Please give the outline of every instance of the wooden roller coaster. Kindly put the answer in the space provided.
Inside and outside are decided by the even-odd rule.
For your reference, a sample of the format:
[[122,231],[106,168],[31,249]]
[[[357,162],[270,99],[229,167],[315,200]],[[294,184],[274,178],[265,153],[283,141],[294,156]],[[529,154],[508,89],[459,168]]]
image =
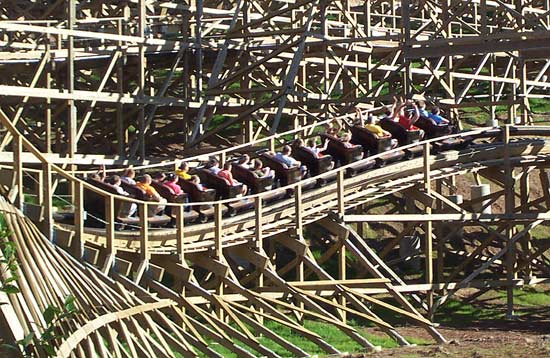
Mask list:
[[[548,238],[534,239],[536,229],[550,222],[550,127],[533,124],[542,119],[531,106],[548,98],[550,3],[541,0],[331,1],[193,1],[189,3],[148,1],[6,1],[0,4],[0,209],[6,234],[1,243],[15,243],[17,269],[6,270],[5,249],[0,250],[1,282],[13,283],[17,292],[0,293],[0,340],[17,346],[19,353],[65,356],[222,356],[253,357],[308,356],[315,352],[338,355],[342,351],[312,321],[337,328],[362,350],[378,349],[350,320],[371,324],[404,347],[411,342],[383,315],[388,312],[425,329],[437,344],[446,342],[432,316],[461,288],[506,288],[508,315],[513,316],[515,287],[549,282]],[[183,158],[193,166],[215,156],[222,163],[242,155],[277,150],[294,139],[314,137],[330,122],[351,128],[354,106],[378,113],[395,96],[425,100],[443,108],[461,132],[399,146],[395,149],[340,162],[305,179],[242,197],[187,203],[168,202],[172,225],[163,226],[147,217],[150,202],[114,194],[83,179],[93,166],[106,165],[110,174],[132,164],[137,171],[173,171]],[[68,295],[75,298],[71,319],[49,322],[42,313],[50,307],[62,307]],[[125,201],[137,204],[138,214],[131,223],[120,220],[116,208]],[[473,126],[464,120],[471,109],[478,109],[490,126]],[[91,194],[101,202],[101,215],[88,209]],[[368,225],[388,228],[384,237],[373,237]],[[284,329],[304,338],[301,345],[280,333]],[[45,343],[43,336],[50,323],[57,337]],[[473,187],[485,189],[479,196],[468,190]]]

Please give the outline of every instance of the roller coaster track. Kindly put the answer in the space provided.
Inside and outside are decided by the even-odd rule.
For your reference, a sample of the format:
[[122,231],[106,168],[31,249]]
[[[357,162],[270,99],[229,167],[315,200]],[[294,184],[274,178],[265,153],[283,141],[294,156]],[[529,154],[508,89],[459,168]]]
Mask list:
[[[423,184],[425,180],[423,170],[423,158],[417,158],[376,169],[372,169],[343,180],[343,203],[345,212],[380,198]],[[496,143],[474,146],[465,150],[453,150],[430,156],[429,160],[432,179],[439,179],[503,165],[503,159],[499,157],[503,149],[503,144]],[[302,224],[306,225],[324,218],[338,211],[339,194],[338,181],[333,180],[323,187],[305,191],[301,188],[322,178],[344,175],[346,169],[363,164],[358,162],[324,174],[278,190],[290,189],[303,191],[300,198]],[[296,203],[298,196],[266,205],[263,210],[262,227],[262,234],[265,238],[293,230],[296,225]],[[253,210],[230,218],[224,218],[222,222],[223,237],[222,248],[252,242],[255,237],[256,215]],[[214,250],[215,240],[211,223],[190,225],[185,228],[185,252],[194,252]],[[544,149],[545,143],[534,140],[517,141],[511,146],[514,156],[512,160],[515,165],[525,165],[546,160]],[[175,249],[176,243],[175,230],[156,230],[151,232],[149,241],[151,252],[165,253]],[[139,248],[139,232],[118,232],[116,237],[118,241],[117,246],[125,249],[134,250]],[[501,131],[488,130],[482,131],[467,132],[456,137],[468,138],[475,135],[492,137],[498,135]],[[238,199],[236,200],[256,200],[272,193],[266,193]],[[89,228],[84,231],[95,237],[105,230]],[[550,130],[541,128],[536,132],[546,136]],[[212,203],[212,204],[231,203],[232,199]],[[428,145],[430,141],[416,144],[422,146]],[[71,226],[61,225],[65,229],[71,230]],[[526,130],[533,132],[528,126]],[[399,147],[395,151],[404,149]],[[363,159],[370,160],[376,157]]]

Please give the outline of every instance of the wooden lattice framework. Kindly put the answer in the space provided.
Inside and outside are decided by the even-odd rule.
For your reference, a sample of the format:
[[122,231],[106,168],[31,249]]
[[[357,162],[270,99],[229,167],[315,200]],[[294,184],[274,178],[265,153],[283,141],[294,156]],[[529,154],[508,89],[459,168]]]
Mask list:
[[[87,311],[71,325],[58,327],[68,340],[58,342],[58,355],[155,355],[220,356],[207,346],[213,340],[241,357],[278,356],[257,337],[267,337],[296,357],[308,353],[264,325],[267,320],[291,329],[328,353],[339,353],[322,336],[304,327],[304,319],[315,319],[335,326],[367,350],[375,347],[347,322],[350,315],[371,322],[401,345],[409,344],[396,327],[381,319],[377,310],[388,309],[427,330],[437,343],[445,342],[430,320],[434,311],[462,287],[508,288],[508,314],[513,314],[513,287],[548,282],[548,240],[532,240],[531,230],[550,221],[550,185],[546,170],[549,152],[549,128],[533,127],[530,98],[547,98],[549,68],[547,34],[550,26],[549,1],[368,1],[359,4],[343,1],[257,1],[172,3],[140,0],[124,2],[35,1],[8,0],[0,5],[0,120],[2,128],[3,195],[35,222],[2,201],[2,212],[9,217],[14,240],[41,254],[43,267],[64,261],[65,271],[15,298],[1,296],[3,317],[13,317],[9,339],[19,339],[34,329],[29,318],[17,311],[17,300],[32,308],[34,322],[47,304],[60,304],[62,297],[49,294],[63,276],[64,291],[90,295],[74,278],[80,261],[109,292],[101,299],[110,302],[104,312]],[[389,102],[393,94],[411,98],[425,98],[444,107],[460,124],[460,108],[481,107],[494,119],[499,105],[508,111],[501,128],[487,128],[457,135],[461,138],[476,136],[486,141],[466,150],[430,154],[430,142],[422,142],[423,157],[347,178],[345,166],[323,175],[337,177],[324,188],[308,190],[307,184],[316,178],[290,186],[295,196],[272,204],[265,195],[251,196],[255,210],[232,218],[223,217],[225,201],[215,201],[213,223],[186,226],[183,206],[175,204],[176,229],[151,229],[143,217],[133,232],[117,230],[114,201],[121,200],[78,179],[79,165],[134,163],[148,170],[147,153],[157,155],[165,137],[174,136],[189,151],[220,134],[230,134],[244,145],[213,152],[222,161],[250,145],[276,149],[290,136],[308,136],[331,119],[346,123],[355,104],[371,110]],[[425,277],[412,283],[396,269],[391,255],[403,238],[415,232],[422,237],[423,249],[408,259],[422,258]],[[92,190],[106,197],[106,225],[101,230],[85,227],[83,190]],[[65,182],[70,187],[68,200],[75,213],[72,225],[54,223],[53,199]],[[492,182],[492,194],[455,203],[448,196],[462,193],[469,184],[455,179],[471,175],[473,183]],[[397,232],[381,247],[366,238],[364,223],[392,222]],[[362,277],[349,278],[349,253],[365,273]],[[388,212],[373,214],[371,208],[379,198],[387,201]],[[73,254],[76,261],[44,240],[34,225],[49,239]],[[322,238],[306,240],[305,230],[323,230]],[[36,195],[37,205],[24,204],[24,194]],[[23,185],[30,176],[38,182],[35,190]],[[540,197],[532,197],[531,185],[544,188]],[[482,240],[469,240],[465,233],[478,233]],[[141,214],[147,212],[147,202],[137,202]],[[327,269],[330,261],[337,261],[337,273]],[[322,248],[322,257],[313,255],[313,246]],[[113,330],[122,330],[125,339],[113,336]],[[164,334],[168,325],[179,337]],[[483,207],[494,206],[493,213],[482,213]],[[33,284],[30,270],[21,275]],[[88,320],[103,328],[91,331]],[[162,168],[173,168],[173,161],[160,164]],[[144,333],[144,329],[154,332],[156,340]],[[43,294],[49,298],[42,302],[35,299]],[[393,304],[380,299],[391,295]],[[82,297],[81,308],[90,304]]]
[[[44,152],[112,154],[135,157],[162,145],[164,136],[190,147],[233,125],[241,125],[242,140],[248,142],[264,134],[349,112],[356,103],[366,107],[387,103],[393,95],[431,97],[456,116],[458,108],[477,106],[485,108],[495,117],[496,106],[513,104],[514,116],[521,117],[522,123],[530,123],[529,98],[547,98],[549,66],[546,54],[549,21],[547,1],[370,1],[355,3],[344,1],[301,1],[295,2],[259,1],[170,3],[153,1],[121,2],[98,2],[58,1],[51,5],[38,1],[31,3],[9,0],[0,8],[1,26],[1,106],[11,119]],[[11,137],[7,134],[0,149],[6,149]]]

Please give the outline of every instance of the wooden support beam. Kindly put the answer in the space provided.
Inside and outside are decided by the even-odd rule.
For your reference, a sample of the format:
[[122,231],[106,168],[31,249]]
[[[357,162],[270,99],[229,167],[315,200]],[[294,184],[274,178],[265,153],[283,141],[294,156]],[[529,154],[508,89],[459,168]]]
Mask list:
[[[432,205],[426,205],[425,212],[427,219],[424,224],[425,240],[425,276],[426,284],[430,285],[433,284],[433,240],[432,242],[433,228],[432,221],[428,219],[432,213]],[[423,162],[424,166],[423,170],[424,180],[424,190],[427,196],[431,196],[432,191],[431,174],[430,145],[426,144],[423,149]],[[428,315],[431,321],[433,318],[434,314],[433,307],[433,301],[434,291],[428,291],[427,296]]]
[[[504,166],[505,184],[504,188],[505,192],[505,212],[510,218],[513,214],[515,205],[515,190],[514,186],[515,182],[513,178],[513,169],[510,160],[510,125],[506,125],[503,127],[504,157]],[[515,243],[512,242],[513,234],[513,229],[512,225],[508,225],[506,229],[506,247],[507,251],[506,264],[506,268],[507,278],[510,284],[507,288],[507,317],[511,318],[514,313],[514,299],[513,288],[511,284],[512,280],[516,278],[514,268],[516,261]]]
[[52,187],[53,183],[52,178],[52,169],[51,164],[47,163],[42,165],[43,177],[43,188],[42,186],[44,200],[43,204],[44,210],[44,214],[43,233],[48,239],[52,240],[54,220],[53,217],[53,200],[54,192]]
[[17,136],[13,142],[14,165],[13,176],[13,185],[12,189],[15,195],[15,199],[13,202],[18,209],[23,210],[24,197],[23,178],[23,163],[21,159],[23,150],[23,146],[21,137]]
[[149,205],[145,202],[138,204],[138,210],[140,230],[140,259],[143,261],[148,261],[150,258],[149,237],[148,216],[148,211]]
[[85,213],[84,208],[84,191],[82,183],[79,182],[75,185],[73,194],[74,196],[74,231],[75,235],[73,243],[72,252],[74,256],[78,259],[82,259],[84,251],[84,246],[85,242],[84,235],[84,217]]

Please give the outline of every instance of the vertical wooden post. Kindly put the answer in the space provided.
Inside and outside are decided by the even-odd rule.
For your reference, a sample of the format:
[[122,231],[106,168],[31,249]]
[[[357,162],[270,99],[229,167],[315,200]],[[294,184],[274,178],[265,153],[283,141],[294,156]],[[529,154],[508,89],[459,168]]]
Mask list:
[[139,211],[140,233],[140,258],[142,262],[148,262],[150,258],[148,234],[148,205],[145,201],[145,203],[139,205]]
[[[491,101],[495,101],[496,99],[495,94],[496,96],[496,85],[495,81],[490,81],[489,93],[490,95]],[[489,66],[489,73],[491,77],[494,77],[495,73],[495,56],[491,55]],[[496,105],[492,104],[490,107],[490,121],[495,120],[497,119],[496,114]]]
[[[118,101],[117,106],[116,121],[117,152],[119,156],[124,157],[125,155],[125,138],[124,115],[124,105]],[[124,64],[126,57],[125,53],[119,57],[117,65],[117,72],[116,76],[117,80],[117,90],[118,94],[122,96],[124,92]],[[117,23],[117,28],[119,36],[124,34],[123,25],[123,20],[118,18]],[[122,45],[122,41],[118,41],[118,51],[122,51],[121,49]]]
[[[45,136],[45,145],[46,153],[50,153],[52,148],[52,119],[51,102],[51,98],[46,98],[45,103],[45,119],[46,123]],[[46,42],[46,53],[50,54],[48,58],[48,62],[45,68],[46,69],[45,80],[45,89],[51,89],[52,73],[52,58],[53,54],[50,50],[50,37]]]
[[[302,188],[300,184],[295,189],[295,236],[296,240],[303,240],[303,220],[302,197]],[[300,253],[300,257],[296,258],[300,260],[297,266],[296,271],[296,279],[299,283],[304,281],[304,263],[303,258]],[[300,316],[300,322],[303,322],[304,316],[302,313]],[[303,302],[300,302],[300,308],[304,308]]]
[[[255,198],[255,247],[256,251],[261,252],[263,249],[263,230],[262,226],[263,214],[262,201],[262,197],[259,196]],[[258,283],[257,281],[258,288],[263,287],[264,282],[263,267],[258,277]]]
[[[346,247],[344,242],[344,238],[340,237],[339,240],[341,245],[338,254],[338,262],[339,280],[346,280],[347,277],[346,272]],[[342,293],[339,298],[339,304],[345,307],[346,305],[346,298]],[[342,319],[342,322],[346,323],[347,319],[347,313],[345,310],[341,310],[340,315]]]
[[[218,202],[214,206],[215,239],[215,246],[214,251],[215,259],[223,261],[223,246],[222,233],[223,235],[222,226],[222,215],[223,213],[222,208],[222,204]],[[216,294],[223,297],[224,291],[224,278],[219,276],[219,282],[218,286],[216,290]],[[218,316],[220,320],[224,320],[225,316],[223,310],[220,306],[218,309]]]
[[72,250],[74,256],[79,259],[83,257],[84,247],[84,240],[83,236],[84,232],[84,204],[83,185],[80,181],[75,184],[74,193],[74,221],[75,231],[74,242]]
[[184,211],[184,205],[179,205],[171,208],[176,211],[176,230],[177,252],[178,258],[181,263],[183,263],[184,259],[184,220],[185,216]]
[[[258,253],[263,251],[263,233],[262,222],[263,218],[262,197],[259,196],[255,198],[255,249]],[[257,267],[257,270],[259,270],[257,281],[257,288],[260,289],[264,286],[264,267]],[[259,319],[260,324],[263,324],[264,320],[262,315]],[[260,313],[263,313],[263,308],[260,307]]]
[[[361,81],[359,77],[359,67],[354,65],[353,70],[353,75],[357,82],[361,84]],[[355,87],[354,92],[354,97],[358,98],[360,95],[360,91],[358,86],[354,86],[354,84],[350,81],[350,85]],[[352,28],[351,36],[355,38],[356,37],[360,37],[356,28]],[[353,61],[357,63],[359,63],[360,59],[358,53],[353,54]],[[350,5],[349,0],[347,3],[346,1],[347,10],[350,11]],[[356,23],[357,21],[357,13],[354,13],[354,19]]]
[[[242,28],[241,32],[243,35],[243,39],[246,43],[249,41],[249,37],[245,35],[248,31],[247,26],[250,18],[251,12],[251,6],[247,0],[244,1],[242,8],[242,23],[241,21]],[[246,121],[242,127],[243,143],[248,143],[254,140],[254,121],[250,120]],[[250,59],[250,54],[244,51],[241,55],[239,63],[243,68],[248,66],[251,64]],[[251,89],[251,78],[250,74],[246,74],[240,83],[241,89]],[[243,94],[244,98],[251,99],[252,97],[251,93]]]
[[[436,283],[442,283],[444,278],[443,275],[444,271],[445,251],[445,245],[444,236],[441,223],[438,223],[436,228],[437,246],[437,279]],[[443,195],[443,190],[442,179],[438,179],[436,182],[436,190],[439,194]],[[443,207],[442,202],[438,200],[437,205],[437,212],[442,214]]]
[[[69,125],[68,127],[69,131],[68,140],[69,148],[68,152],[70,157],[73,157],[77,150],[77,124],[76,107],[73,99],[69,99],[67,102],[68,108],[68,121]],[[67,77],[66,81],[67,89],[71,95],[74,91],[74,79],[75,73],[74,60],[75,56],[74,45],[74,37],[70,34],[67,39],[68,52],[67,65]],[[67,13],[68,21],[68,30],[74,30],[76,22],[76,5],[75,0],[69,0],[68,3]]]
[[[394,29],[397,28],[397,21],[396,16],[397,18],[396,9],[396,4],[395,0],[391,0],[390,4],[391,8],[391,22],[392,26]],[[408,6],[409,6],[409,4],[405,4]]]
[[[292,10],[290,14],[290,21],[291,27],[298,25],[298,20],[296,14],[296,10]],[[296,114],[293,118],[293,128],[291,129],[295,129],[299,127],[299,116],[297,115]],[[302,73],[298,72],[298,82],[302,82],[299,80],[301,80],[300,76],[301,74]],[[296,139],[296,135],[295,133],[294,139]],[[322,19],[321,22],[323,21]]]
[[115,248],[114,242],[115,238],[115,220],[116,216],[115,209],[114,196],[110,195],[105,198],[105,202],[106,232],[106,243],[107,253],[110,255],[116,253]]
[[[525,169],[520,181],[520,191],[521,209],[522,213],[529,213],[530,192],[529,173],[528,169]],[[532,249],[531,236],[530,232],[527,232],[522,239],[523,245],[523,251],[528,254]],[[531,260],[528,261],[524,269],[524,276],[526,280],[530,279],[532,275],[532,269]]]
[[508,102],[508,106],[507,111],[508,109],[507,118],[507,124],[510,125],[514,125],[516,110],[515,102],[513,99],[509,99]]
[[302,200],[302,189],[301,185],[299,185],[295,187],[294,199],[295,199],[295,228],[296,232],[295,232],[297,236],[302,236],[303,232],[303,223]]
[[[145,71],[146,65],[145,46],[142,42],[138,46],[139,53],[138,62],[138,85],[139,97],[143,97],[145,89]],[[145,104],[140,104],[138,115],[138,125],[139,131],[138,136],[139,156],[141,159],[145,159]],[[145,0],[139,0],[138,3],[139,8],[138,27],[138,36],[143,39],[145,38],[146,15],[146,4]]]
[[219,158],[220,168],[224,169],[223,168],[223,166],[226,160],[226,152],[222,152],[222,154],[221,152]]
[[[182,86],[182,97],[185,101],[184,106],[182,109],[183,113],[182,118],[183,122],[181,130],[183,131],[183,139],[185,144],[189,139],[189,135],[190,125],[189,127],[190,116],[188,108],[190,99],[192,99],[192,86],[190,72],[190,49],[186,49],[184,52],[183,63]],[[182,17],[182,27],[181,31],[182,35],[182,43],[188,43],[189,39],[189,33],[192,33],[193,29],[190,25],[190,21],[191,13],[185,12]]]
[[45,163],[42,165],[43,169],[43,183],[44,221],[43,232],[48,239],[51,240],[53,239],[53,202],[52,177],[52,171],[50,163]]
[[364,12],[365,24],[364,31],[367,36],[367,37],[371,36],[372,28],[372,23],[371,25],[372,20],[371,15],[371,2],[369,1],[365,1],[364,4]]
[[509,146],[510,140],[510,124],[508,124],[503,127],[504,133],[503,139],[504,145],[504,162],[505,184],[505,213],[507,223],[506,232],[506,244],[507,250],[505,262],[507,277],[507,318],[512,318],[514,314],[514,308],[513,289],[512,282],[515,277],[514,269],[516,257],[515,250],[515,244],[510,243],[513,236],[513,223],[511,219],[514,213],[515,199],[515,195],[513,174],[513,170],[510,159],[510,150]]
[[[365,17],[365,28],[364,30],[367,37],[370,37],[372,33],[372,29],[371,20],[372,22],[371,13],[371,1],[365,1],[364,9],[365,9],[364,13]],[[367,80],[366,78],[367,86],[367,91],[370,92],[373,86],[373,71],[371,70],[373,66],[372,59],[372,53],[370,53],[366,55],[367,57],[366,65],[367,75]]]
[[12,141],[14,160],[14,183],[17,189],[17,195],[15,199],[14,205],[22,210],[24,201],[23,184],[23,167],[22,154],[23,150],[22,139],[20,135],[15,135]]
[[254,139],[254,125],[255,121],[249,120],[244,123],[243,127],[244,131],[243,136],[244,143],[248,143],[253,141]]
[[107,275],[113,266],[116,253],[115,242],[115,221],[116,217],[114,197],[112,195],[108,195],[105,199],[105,216],[106,224],[105,222],[106,232],[106,250],[107,254],[103,265],[102,270]]
[[[369,225],[367,223],[363,222],[359,222],[358,221],[356,230],[358,235],[362,238],[365,238],[366,236],[365,229],[365,225]],[[366,205],[364,204],[362,204],[358,206],[356,212],[358,214],[363,214],[365,213]]]
[[344,187],[344,172],[345,171],[341,170],[337,172],[337,205],[338,203],[337,209],[337,213],[339,220],[342,220],[345,212],[345,208]]
[[481,0],[480,3],[479,7],[480,23],[481,24],[480,28],[480,32],[482,36],[484,36],[488,35],[489,31],[487,27],[487,0]]
[[529,114],[529,100],[527,96],[527,66],[525,60],[519,52],[517,72],[518,70],[519,84],[518,88],[520,99],[520,109],[521,119],[520,123],[524,125],[531,124]]
[[411,33],[410,20],[410,0],[405,0],[401,1],[402,19],[403,23],[402,32],[402,44],[404,49],[405,63],[405,70],[403,76],[403,87],[404,95],[408,98],[411,96],[413,88],[412,79],[411,65],[411,61],[408,57],[408,51],[410,44]]
[[[184,243],[184,230],[185,224],[184,220],[185,216],[184,207],[183,205],[179,205],[171,208],[175,211],[176,217],[175,216],[176,224],[176,236],[177,254],[179,263],[184,266],[187,267],[185,260]],[[181,295],[185,297],[186,293],[185,284],[182,284]],[[186,310],[183,307],[182,310]]]
[[133,281],[138,284],[141,280],[143,276],[148,270],[150,257],[148,231],[148,205],[145,201],[144,203],[138,203],[138,210],[140,230],[140,245],[139,254],[140,262],[137,271],[134,276]]
[[[452,55],[446,57],[445,63],[446,71],[445,75],[445,79],[451,92],[455,104],[460,102],[463,99],[457,97],[457,92],[454,88],[454,78],[452,74],[454,65],[454,59]],[[444,33],[447,38],[453,38],[453,30],[452,21],[447,20],[451,20],[452,15],[450,10],[453,5],[452,0],[446,0],[446,3],[444,3],[443,17],[444,21],[448,21],[448,23]],[[452,122],[456,121],[458,124],[458,129],[462,131],[462,122],[458,120],[458,116],[459,116],[457,108],[451,108],[449,112],[449,118]],[[461,34],[458,35],[461,37]]]
[[[322,79],[323,87],[323,92],[325,96],[329,96],[328,90],[330,87],[330,68],[328,48],[328,44],[323,44],[323,81]],[[321,22],[322,34],[325,39],[328,35],[328,22],[326,21],[327,13],[327,6],[326,2],[321,2]],[[323,119],[327,119],[329,106],[324,104],[322,112]]]
[[[303,95],[307,86],[307,63],[304,63],[299,73],[299,80],[298,80],[301,84],[303,88],[299,91],[301,91]],[[305,95],[304,97],[300,99],[300,105],[303,109],[304,111],[308,111],[309,109],[307,105],[307,101]],[[308,123],[308,119],[307,115],[303,115],[301,124],[304,127],[306,127]],[[304,129],[301,134],[304,138],[308,136],[308,130]]]
[[38,178],[37,189],[36,191],[38,196],[37,200],[39,205],[42,206],[44,202],[44,173],[41,169],[39,172],[38,170]]
[[[433,225],[431,220],[427,220],[425,223],[425,268],[426,284],[431,285],[433,284],[433,245],[432,241]],[[424,189],[427,195],[431,195],[430,162],[430,144],[425,142],[423,156],[424,172]],[[432,321],[434,312],[432,311],[434,294],[433,289],[430,288],[427,294],[428,317]],[[427,216],[431,216],[432,210],[430,206],[426,206],[425,212]]]
[[[337,207],[339,220],[343,220],[345,212],[344,183],[344,171],[340,170],[337,174],[337,201],[338,205]],[[346,248],[344,244],[343,238],[339,238],[341,246],[338,255],[339,278],[343,280],[346,279]],[[346,301],[345,297],[341,294],[339,302],[342,306],[346,306]],[[342,310],[340,313],[343,322],[346,322],[347,318],[346,311]],[[359,225],[363,225],[360,222]]]
[[203,66],[202,61],[202,27],[203,5],[203,0],[196,0],[195,25],[196,62],[196,100],[199,101],[201,97],[202,91],[202,70]]
[[[67,102],[68,108],[68,145],[69,143],[68,153],[70,158],[74,158],[77,151],[77,133],[78,129],[77,112],[77,108],[73,99],[69,99]],[[75,89],[75,67],[74,63],[75,59],[74,40],[73,36],[69,34],[67,41],[68,41],[67,64],[67,80],[66,78],[68,92],[72,95]],[[76,0],[69,0],[67,12],[68,20],[68,30],[74,30],[76,23]],[[69,169],[72,173],[77,168],[74,164],[69,165]],[[73,182],[70,182],[69,189],[71,194],[74,192]]]
[[510,96],[512,103],[510,107],[509,118],[509,124],[515,124],[515,119],[517,112],[518,106],[517,101],[519,89],[519,83],[517,82],[518,76],[519,51],[514,51],[512,56],[516,57],[512,60],[512,71],[511,69],[512,78],[514,81],[512,84],[513,91],[510,94]]

